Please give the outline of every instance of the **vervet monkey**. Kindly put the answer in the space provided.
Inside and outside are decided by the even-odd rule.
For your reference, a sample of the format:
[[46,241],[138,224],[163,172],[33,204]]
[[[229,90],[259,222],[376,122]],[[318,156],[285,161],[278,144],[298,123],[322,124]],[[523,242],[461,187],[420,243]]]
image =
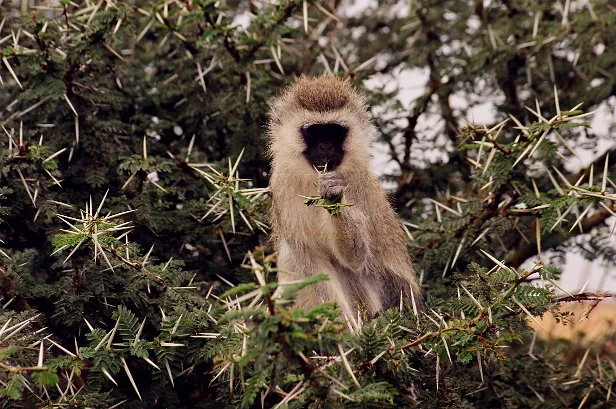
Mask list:
[[[309,308],[324,302],[337,302],[347,317],[355,317],[361,303],[373,314],[384,309],[399,305],[401,296],[420,306],[421,293],[406,245],[406,236],[376,177],[369,170],[369,146],[377,131],[369,118],[365,99],[353,89],[349,81],[330,76],[301,77],[272,102],[269,127],[269,152],[272,162],[270,185],[273,201],[272,215],[273,237],[278,252],[279,282],[300,280],[319,273],[329,274],[330,280],[312,285],[300,291],[295,304],[301,308]],[[339,201],[352,205],[332,214],[322,207],[306,206],[303,198],[317,193],[315,182],[318,178],[318,194],[329,202]],[[326,172],[319,174],[316,168],[326,165]]]

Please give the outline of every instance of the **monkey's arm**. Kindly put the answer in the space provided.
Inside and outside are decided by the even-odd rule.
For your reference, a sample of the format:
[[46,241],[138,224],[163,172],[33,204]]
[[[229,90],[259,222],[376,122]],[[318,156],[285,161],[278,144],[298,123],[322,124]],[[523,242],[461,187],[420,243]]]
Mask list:
[[[333,236],[331,239],[335,256],[345,267],[351,270],[358,271],[363,268],[368,258],[369,245],[368,244],[368,234],[367,219],[361,210],[352,206],[343,208],[341,212],[337,214],[333,214],[331,218],[333,225]],[[340,173],[334,172],[329,172],[320,176],[319,181],[319,191],[322,197],[329,201],[335,202],[340,200],[344,194],[344,190],[347,186],[343,177]]]
[[368,234],[364,217],[358,212],[347,209],[340,214],[332,215],[332,220],[334,224],[334,234],[333,241],[335,254],[340,262],[349,269],[355,271],[361,270],[365,265],[368,258],[368,253],[369,249],[367,235]]

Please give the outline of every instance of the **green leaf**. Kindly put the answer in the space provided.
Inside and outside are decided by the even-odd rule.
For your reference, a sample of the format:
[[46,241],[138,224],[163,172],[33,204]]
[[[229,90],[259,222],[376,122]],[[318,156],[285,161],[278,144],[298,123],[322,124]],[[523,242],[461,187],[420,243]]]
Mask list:
[[294,284],[289,286],[285,286],[285,289],[283,293],[283,298],[293,298],[296,294],[298,292],[304,288],[318,282],[325,281],[329,280],[329,276],[326,274],[317,274],[304,280],[300,283]]
[[40,385],[49,386],[54,386],[58,383],[59,379],[57,375],[54,371],[50,370],[42,371],[32,373],[32,378],[35,383]]
[[0,388],[0,397],[3,396],[7,397],[10,399],[16,400],[21,398],[25,387],[25,379],[19,374],[10,374],[5,382],[7,386],[4,388]]
[[242,283],[228,290],[221,295],[220,298],[225,299],[228,297],[231,297],[245,293],[249,291],[257,288],[257,284],[255,283]]
[[355,402],[362,403],[393,403],[394,399],[398,394],[397,390],[390,384],[386,382],[373,382],[375,383],[370,383],[364,386],[360,389],[353,392],[349,395]]
[[245,386],[245,390],[240,407],[243,408],[249,408],[255,401],[257,396],[261,390],[267,389],[267,378],[266,371],[256,371],[253,376],[246,380]]
[[0,360],[4,360],[8,358],[8,357],[21,350],[21,348],[17,346],[8,346],[8,347],[0,349]]
[[470,362],[475,358],[475,354],[469,351],[462,351],[458,354],[457,359],[457,361],[464,364],[468,364]]

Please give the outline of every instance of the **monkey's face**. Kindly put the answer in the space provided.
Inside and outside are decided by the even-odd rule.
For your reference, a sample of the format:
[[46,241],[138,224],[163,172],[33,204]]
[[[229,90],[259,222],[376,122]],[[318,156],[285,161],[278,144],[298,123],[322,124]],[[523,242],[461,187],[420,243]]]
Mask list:
[[303,155],[310,164],[315,167],[327,166],[327,171],[333,171],[341,164],[345,154],[344,147],[344,143],[348,134],[348,127],[337,123],[318,123],[300,127],[300,133],[303,140],[305,148],[303,151]]
[[278,169],[280,173],[290,177],[300,178],[311,185],[314,181],[315,167],[327,166],[327,170],[343,172],[367,168],[369,161],[369,144],[375,134],[375,130],[368,117],[364,99],[346,81],[329,75],[311,78],[305,77],[299,79],[280,96],[272,102],[270,122],[268,127],[269,139],[268,150],[272,160],[272,166]]

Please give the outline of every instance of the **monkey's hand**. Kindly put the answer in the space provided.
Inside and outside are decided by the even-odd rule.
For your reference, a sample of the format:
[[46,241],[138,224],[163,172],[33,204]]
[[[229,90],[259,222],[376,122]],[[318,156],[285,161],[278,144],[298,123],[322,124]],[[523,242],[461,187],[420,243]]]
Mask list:
[[[357,272],[361,271],[364,267],[368,258],[369,245],[368,238],[370,235],[367,230],[367,217],[357,208],[351,207],[340,213],[335,213],[336,217],[330,218],[333,225],[333,233],[331,236],[331,247],[335,256],[342,265],[351,270]],[[344,177],[341,173],[333,171],[325,173],[319,175],[319,192],[322,198],[331,203],[340,203],[343,195],[348,185]]]
[[340,202],[345,189],[346,189],[347,185],[344,178],[342,174],[338,172],[327,172],[319,175],[318,181],[319,183],[319,194],[325,199],[329,202],[334,203]]

